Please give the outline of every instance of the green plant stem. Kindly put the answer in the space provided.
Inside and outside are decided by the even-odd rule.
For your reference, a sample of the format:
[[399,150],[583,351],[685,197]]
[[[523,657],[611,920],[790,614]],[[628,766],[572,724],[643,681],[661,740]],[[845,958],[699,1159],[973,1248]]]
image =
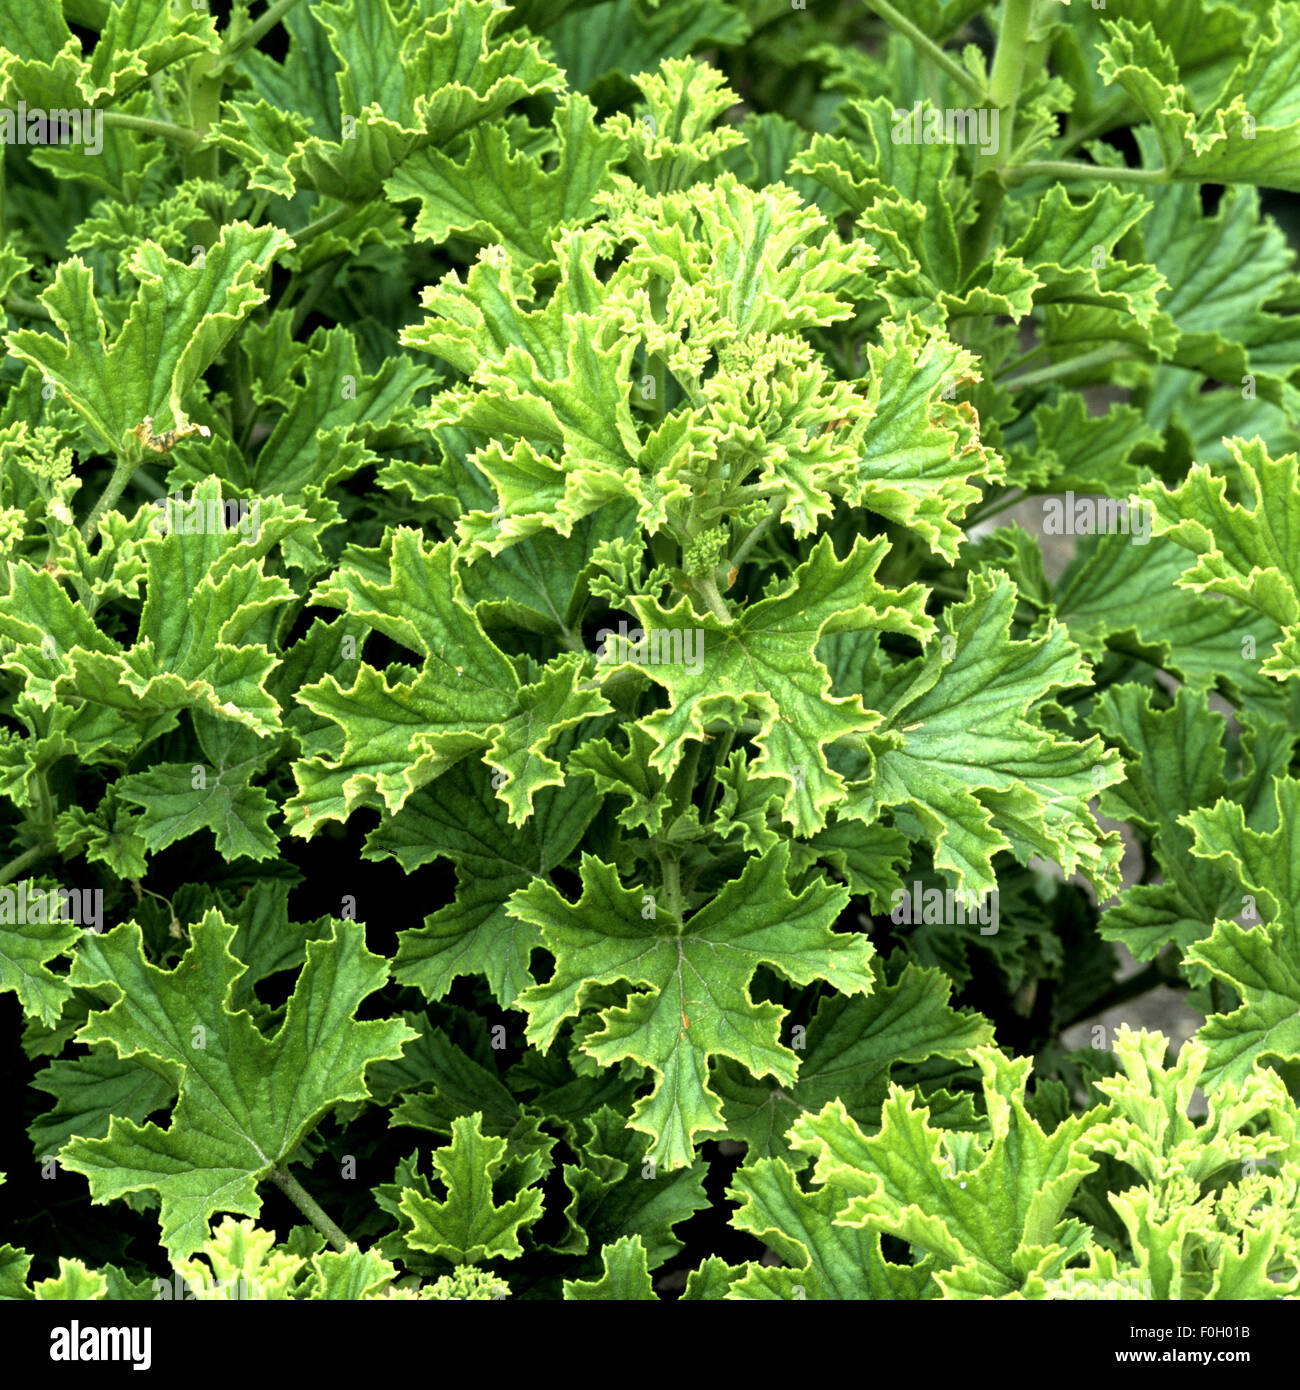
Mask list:
[[301,0],[277,0],[256,21],[248,26],[231,45],[226,54],[226,60],[230,62],[235,61],[260,41],[262,37],[278,24],[284,16],[298,4]]
[[772,522],[780,514],[781,502],[774,498],[768,514],[754,526],[729,559],[728,569],[738,569]]
[[161,77],[161,70],[156,70],[150,75],[149,83],[156,105],[163,115],[164,119],[170,122],[174,120],[173,115],[165,99]]
[[1016,505],[1031,495],[1023,491],[1015,491],[1011,495],[1002,497],[993,505],[987,508],[979,508],[964,520],[964,526],[968,530],[974,526]]
[[[1013,117],[1025,74],[1026,60],[1031,46],[1029,35],[1035,0],[1005,0],[1003,14],[993,66],[990,76],[989,98],[1001,110],[1007,110]],[[1009,141],[1012,132],[1008,131],[1005,138]]]
[[694,590],[701,596],[710,611],[719,621],[728,626],[734,624],[734,619],[719,591],[712,575],[694,576],[693,583]]
[[[652,417],[657,424],[663,420],[666,412],[666,384],[667,380],[666,361],[662,352],[650,355],[647,365],[655,393]],[[662,321],[667,308],[668,284],[657,277],[650,285],[650,300],[651,314],[656,323]]]
[[346,1235],[292,1175],[285,1169],[275,1165],[269,1174],[271,1178],[336,1250],[342,1252],[350,1242]]
[[704,726],[705,733],[711,735],[734,734],[738,732],[743,736],[754,736],[762,730],[762,722],[756,718],[746,717],[738,721],[733,725],[721,720],[711,721]]
[[296,335],[307,318],[324,294],[346,258],[346,253],[341,253],[328,259],[319,266],[301,299],[295,307],[291,323],[291,335]]
[[51,315],[39,302],[17,294],[11,293],[5,296],[4,306],[6,310],[14,315],[47,322],[53,321]]
[[47,767],[40,767],[34,771],[32,782],[35,794],[36,810],[36,819],[43,835],[43,842],[52,839],[55,819],[54,801],[49,789],[47,774]]
[[721,784],[718,778],[718,770],[726,765],[734,740],[734,730],[728,729],[721,737],[712,761],[712,775],[711,782],[705,794],[701,817],[702,822],[707,821],[712,815],[721,790]]
[[1126,360],[1141,361],[1121,347],[1112,346],[1097,349],[1092,352],[1031,371],[998,383],[1008,390],[1013,391],[1040,384],[1096,367]]
[[[1031,45],[1029,38],[1035,0],[1005,0],[987,98],[1000,113],[999,150],[1009,152],[1013,149],[1016,111],[1031,49],[1036,63],[1042,62],[1042,45]],[[986,153],[982,148],[976,157],[974,183],[978,212],[976,220],[963,238],[962,265],[967,274],[987,257],[1001,214],[1007,187],[998,155]]]
[[984,102],[988,95],[979,81],[933,40],[886,0],[864,0],[865,4],[892,27],[909,40],[921,56],[942,70],[977,101]]
[[103,513],[115,504],[125,489],[131,477],[142,461],[138,456],[128,455],[117,459],[112,476],[83,525],[81,531],[82,539],[88,544],[96,533],[98,522]]
[[179,144],[187,151],[191,151],[202,142],[202,135],[197,131],[169,122],[108,110],[102,113],[105,126],[134,130]]
[[[227,71],[225,59],[205,55],[196,59],[190,74],[189,105],[189,121],[201,140],[205,140],[212,126],[219,118]],[[220,147],[216,144],[192,147],[186,151],[184,161],[188,176],[216,181],[220,174]],[[208,219],[198,236],[204,241],[216,236],[219,231],[214,221]]]
[[230,372],[232,382],[230,420],[230,434],[245,444],[250,433],[255,419],[255,411],[245,358],[238,345],[233,343],[228,347]]
[[698,776],[698,769],[703,747],[702,740],[691,740],[686,754],[672,780],[674,785],[670,785],[674,813],[679,816],[690,803]]
[[296,248],[301,248],[305,243],[321,233],[342,222],[358,210],[351,204],[345,203],[332,211],[310,222],[299,231],[292,234]]
[[1119,182],[1149,184],[1158,184],[1172,181],[1169,172],[1163,168],[1152,170],[1124,166],[1112,167],[1075,161],[1030,161],[1008,169],[1004,176],[1011,184],[1019,183],[1035,177],[1045,177],[1062,180],[1075,179],[1089,179],[1106,182]]
[[56,851],[56,846],[52,843],[41,843],[29,848],[0,867],[0,885],[6,884],[18,877],[33,865]]
[[683,917],[683,904],[680,877],[680,866],[677,857],[669,851],[659,855],[662,885],[667,907],[677,919],[680,930]]

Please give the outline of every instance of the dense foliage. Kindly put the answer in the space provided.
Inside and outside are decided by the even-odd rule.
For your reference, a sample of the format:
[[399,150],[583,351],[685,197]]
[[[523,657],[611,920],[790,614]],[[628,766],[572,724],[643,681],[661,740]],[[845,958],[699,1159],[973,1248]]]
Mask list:
[[[0,15],[0,286],[8,321],[0,389],[0,972],[12,1079],[0,1293],[13,1298],[228,1296],[279,1298],[1286,1298],[1300,1293],[1300,477],[1300,282],[1281,217],[1300,186],[1300,5],[1272,0],[917,0],[910,4],[772,0],[284,0],[219,16],[187,0],[49,0]],[[1204,1023],[1183,1046],[1101,1016],[1158,985],[1180,991]],[[1004,512],[1028,498],[1075,550],[1063,574]]]

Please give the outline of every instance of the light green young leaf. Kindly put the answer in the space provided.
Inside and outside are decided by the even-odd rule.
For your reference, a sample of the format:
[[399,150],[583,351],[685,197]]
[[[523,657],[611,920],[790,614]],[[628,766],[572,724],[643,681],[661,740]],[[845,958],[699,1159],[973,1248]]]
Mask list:
[[1097,1109],[1067,1118],[1049,1134],[1029,1114],[1024,1100],[1031,1059],[1010,1060],[988,1047],[977,1052],[988,1116],[988,1133],[962,1143],[928,1124],[929,1108],[916,1108],[912,1094],[894,1085],[885,1104],[880,1134],[868,1139],[838,1101],[828,1101],[819,1114],[800,1116],[790,1134],[794,1148],[817,1156],[813,1180],[852,1197],[837,1221],[907,1240],[935,1257],[935,1280],[949,1298],[999,1297],[1020,1289],[1030,1274],[1058,1273],[1083,1244],[1086,1230],[1076,1221],[1063,1218],[1078,1184],[1097,1167],[1087,1156],[1090,1131],[1103,1112]]
[[[275,1233],[257,1227],[251,1220],[236,1221],[228,1216],[212,1228],[211,1233],[190,1259],[175,1261],[173,1271],[181,1277],[181,1297],[188,1297],[192,1289],[196,1297],[221,1297],[232,1299],[286,1300],[294,1297],[292,1289],[305,1263],[302,1258],[277,1247]],[[171,1292],[162,1296],[175,1297],[175,1282]]]
[[454,232],[480,245],[503,244],[518,265],[533,268],[550,261],[554,239],[563,227],[585,225],[595,217],[594,194],[609,185],[609,169],[622,148],[615,135],[595,128],[593,105],[579,94],[571,93],[557,104],[554,116],[556,162],[553,168],[544,170],[543,155],[552,152],[526,153],[512,151],[505,126],[483,123],[471,131],[468,157],[457,161],[438,149],[425,149],[407,159],[384,184],[386,196],[396,203],[418,200],[421,209],[413,227],[414,237],[444,243]]
[[998,481],[1006,474],[1001,459],[981,445],[977,420],[970,405],[955,401],[957,390],[978,378],[978,359],[937,332],[923,336],[911,318],[900,326],[886,322],[881,327],[882,344],[868,344],[868,415],[864,429],[853,434],[860,451],[856,466],[841,489],[850,505],[866,507],[918,532],[937,551],[953,561],[964,535],[956,523],[981,493],[971,480]]
[[594,1281],[564,1280],[563,1295],[566,1300],[658,1301],[649,1274],[646,1251],[639,1235],[629,1234],[604,1247],[601,1253],[604,1273],[601,1279]]
[[750,1262],[743,1276],[731,1284],[728,1299],[788,1300],[792,1299],[910,1301],[926,1298],[934,1262],[930,1257],[909,1265],[892,1264],[882,1256],[880,1231],[835,1220],[846,1212],[850,1200],[830,1184],[805,1193],[787,1163],[779,1159],[760,1159],[738,1171],[727,1194],[740,1203],[731,1219],[732,1225],[755,1236],[784,1259],[784,1267]]

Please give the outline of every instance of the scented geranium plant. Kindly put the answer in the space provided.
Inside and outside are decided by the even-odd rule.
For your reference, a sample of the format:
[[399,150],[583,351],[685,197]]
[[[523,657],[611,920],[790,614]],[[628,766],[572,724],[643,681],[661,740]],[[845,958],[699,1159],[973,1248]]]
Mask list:
[[[728,0],[305,0],[215,9],[160,0],[55,0],[0,16],[1,292],[8,321],[0,383],[0,977],[11,1082],[0,1291],[5,1297],[147,1299],[232,1288],[280,1299],[1269,1299],[1300,1293],[1300,476],[1300,285],[1286,228],[1300,187],[1300,6],[1275,0],[1147,0],[1141,4]],[[1186,1003],[1186,1040],[1120,1024],[1126,1006],[1160,986]]]

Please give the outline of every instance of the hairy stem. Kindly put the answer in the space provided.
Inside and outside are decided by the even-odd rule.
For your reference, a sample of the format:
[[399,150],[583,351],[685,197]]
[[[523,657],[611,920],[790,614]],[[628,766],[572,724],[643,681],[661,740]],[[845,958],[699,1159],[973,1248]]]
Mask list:
[[988,95],[979,81],[948,53],[886,0],[864,0],[865,4],[893,28],[909,40],[921,56],[943,71],[977,101],[984,102]]
[[680,866],[677,858],[672,852],[662,852],[659,857],[661,872],[662,886],[667,906],[677,919],[680,930],[683,917],[683,903],[680,878]]
[[1047,382],[1098,366],[1106,365],[1125,360],[1139,360],[1120,346],[1110,345],[1085,354],[1043,367],[998,383],[1008,390],[1013,391]]
[[39,302],[18,294],[10,293],[5,296],[4,307],[9,313],[31,319],[47,322],[53,321],[51,315]]
[[228,61],[236,60],[260,41],[262,37],[278,24],[284,16],[298,4],[301,0],[276,0],[261,16],[239,35],[231,45],[226,56]]
[[713,575],[702,575],[693,578],[693,586],[711,612],[725,625],[733,625],[734,619],[720,593]]
[[103,514],[117,502],[142,460],[137,454],[131,453],[117,458],[112,476],[80,530],[84,542],[89,543],[95,535],[99,521]]
[[46,842],[35,845],[24,851],[0,867],[0,885],[6,884],[23,874],[32,866],[41,860],[55,853],[56,847],[53,843]]
[[[1041,46],[1030,44],[1030,32],[1035,0],[1005,0],[1001,25],[990,80],[988,99],[1001,115],[997,150],[1010,152],[1013,147],[1016,112],[1031,47],[1036,63],[1042,59]],[[989,251],[1005,200],[1006,188],[998,153],[986,153],[982,147],[976,158],[974,178],[978,217],[963,239],[963,266],[967,274],[981,263]]]
[[779,499],[773,499],[769,513],[754,526],[730,558],[729,568],[738,569],[771,524],[780,514],[781,504]]
[[1151,184],[1171,182],[1170,172],[1163,168],[1152,170],[1123,166],[1113,167],[1074,161],[1030,161],[1007,170],[1005,176],[1010,183],[1019,183],[1035,177],[1044,177],[1063,180],[1074,179],[1089,179],[1107,182],[1121,182]]
[[719,769],[724,768],[729,757],[734,739],[734,731],[729,729],[722,736],[715,751],[712,764],[713,774],[711,782],[705,794],[704,805],[701,816],[702,821],[708,820],[712,815],[721,791],[721,784],[718,778]]
[[284,1168],[277,1165],[271,1169],[270,1177],[337,1251],[342,1252],[350,1242],[346,1235],[292,1175]]
[[292,234],[296,248],[300,248],[307,242],[319,234],[343,221],[357,210],[353,205],[345,203],[332,211],[310,222],[299,231]]
[[191,150],[201,142],[202,136],[194,130],[169,122],[108,110],[102,113],[104,122],[107,126],[133,130],[177,143],[187,150]]

